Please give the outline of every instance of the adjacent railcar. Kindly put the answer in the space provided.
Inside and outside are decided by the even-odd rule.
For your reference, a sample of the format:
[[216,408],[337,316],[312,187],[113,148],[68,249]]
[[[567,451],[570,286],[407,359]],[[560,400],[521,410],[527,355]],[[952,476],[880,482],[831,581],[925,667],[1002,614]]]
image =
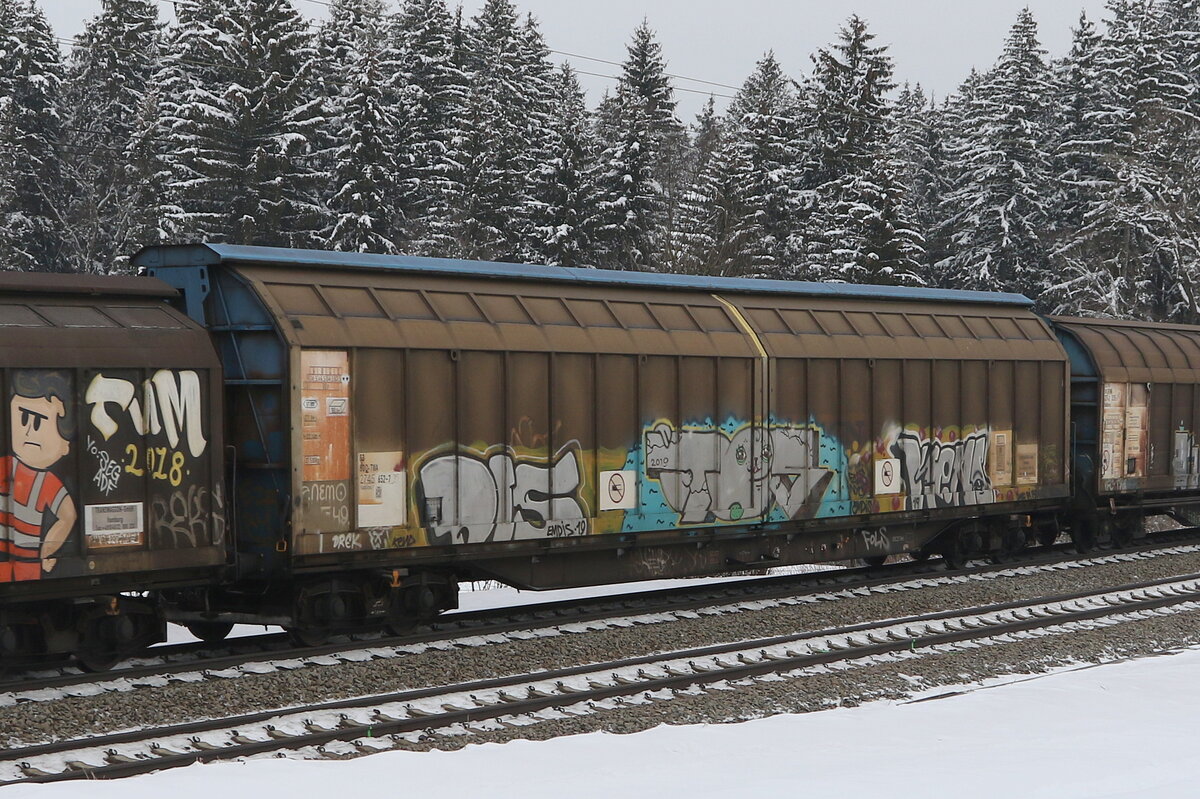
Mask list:
[[158,604],[133,592],[213,583],[231,560],[226,535],[220,415],[222,388],[220,367],[206,330],[164,303],[176,291],[153,279],[2,273],[0,277],[0,382],[5,422],[0,430],[0,661],[7,662],[54,653],[76,652],[87,666],[102,667],[120,655],[162,639],[165,626]]
[[134,262],[181,291],[187,314],[213,332],[224,365],[239,576],[235,586],[178,594],[175,612],[182,619],[275,621],[314,634],[380,616],[402,621],[454,604],[457,579],[487,576],[521,587],[542,588],[723,572],[733,568],[937,551],[949,557],[1019,547],[1030,534],[1056,534],[1067,485],[1067,356],[1045,322],[1017,295],[672,276],[219,245],[145,249]]
[[1052,321],[1071,359],[1071,413],[1074,429],[1074,536],[1084,548],[1109,539],[1122,544],[1145,533],[1144,515],[1156,513],[1194,514],[1200,499],[1200,462],[1195,435],[1200,426],[1200,327],[1155,323],[1058,317]]

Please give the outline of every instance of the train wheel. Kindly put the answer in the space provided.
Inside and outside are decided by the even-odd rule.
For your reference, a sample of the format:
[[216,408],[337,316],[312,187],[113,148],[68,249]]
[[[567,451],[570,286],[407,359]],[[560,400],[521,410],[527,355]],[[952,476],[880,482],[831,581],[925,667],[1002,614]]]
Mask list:
[[132,641],[135,635],[134,622],[127,616],[102,616],[88,620],[82,635],[78,650],[73,654],[83,670],[92,673],[108,671],[121,660],[124,652],[123,642]]
[[185,624],[186,629],[197,638],[206,643],[216,643],[224,640],[232,630],[234,624],[225,622],[195,621]]
[[1001,539],[1002,543],[1001,548],[990,553],[990,558],[993,563],[1003,563],[1018,559],[1028,544],[1028,537],[1024,529],[1016,528],[1003,531]]
[[942,545],[941,554],[947,570],[955,570],[964,568],[968,559],[968,552],[961,532],[955,531],[948,534],[947,539]]
[[391,616],[385,623],[384,628],[387,634],[394,636],[402,636],[407,635],[413,631],[419,624],[419,619],[415,616],[405,616]]
[[876,568],[881,567],[887,563],[888,556],[884,555],[877,556],[869,556],[861,559],[862,564],[867,567]]
[[1077,519],[1071,526],[1070,536],[1076,552],[1080,554],[1088,553],[1096,549],[1097,545],[1096,528],[1096,521],[1091,518]]
[[290,639],[295,645],[305,647],[315,647],[322,646],[329,642],[331,635],[330,629],[325,628],[292,628],[287,631]]

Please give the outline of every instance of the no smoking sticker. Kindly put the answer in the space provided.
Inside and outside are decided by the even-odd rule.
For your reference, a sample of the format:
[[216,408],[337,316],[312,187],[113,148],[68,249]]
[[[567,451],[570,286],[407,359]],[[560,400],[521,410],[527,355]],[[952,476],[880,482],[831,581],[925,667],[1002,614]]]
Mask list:
[[875,491],[876,495],[897,494],[902,491],[899,459],[875,459]]
[[636,472],[632,470],[622,471],[601,471],[600,476],[600,510],[632,509],[636,507]]

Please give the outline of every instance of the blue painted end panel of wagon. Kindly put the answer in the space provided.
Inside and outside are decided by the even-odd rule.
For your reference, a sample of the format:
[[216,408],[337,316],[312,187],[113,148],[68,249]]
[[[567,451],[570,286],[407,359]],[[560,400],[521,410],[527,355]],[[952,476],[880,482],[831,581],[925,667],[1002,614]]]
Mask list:
[[285,571],[288,566],[287,550],[290,509],[289,455],[290,447],[287,401],[288,350],[270,313],[253,290],[231,270],[197,264],[151,266],[147,272],[182,291],[184,311],[210,330],[222,361],[225,381],[226,441],[231,451],[226,459],[238,553],[238,568],[242,576],[267,578]]

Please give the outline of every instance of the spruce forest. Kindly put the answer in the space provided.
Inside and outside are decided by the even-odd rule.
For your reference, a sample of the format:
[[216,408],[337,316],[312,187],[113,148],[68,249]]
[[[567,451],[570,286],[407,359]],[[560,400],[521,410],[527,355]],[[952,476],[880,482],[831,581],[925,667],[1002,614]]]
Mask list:
[[851,15],[812,58],[806,74],[787,75],[770,51],[754,64],[733,99],[710,99],[695,121],[680,120],[666,56],[647,22],[632,32],[617,83],[596,104],[588,102],[570,65],[556,64],[535,20],[508,0],[489,0],[474,18],[440,0],[333,0],[328,19],[315,27],[289,0],[192,0],[176,3],[176,19],[167,25],[156,0],[109,0],[74,42],[55,37],[36,0],[0,0],[0,263],[7,269],[120,273],[140,246],[200,240],[617,269],[1022,292],[1046,312],[1200,323],[1200,0],[1110,0],[1103,20],[1079,17],[1069,52],[1056,61],[1041,47],[1036,19],[1026,10],[1017,15],[991,68],[967,75],[952,96],[935,98],[904,80],[867,20]]

